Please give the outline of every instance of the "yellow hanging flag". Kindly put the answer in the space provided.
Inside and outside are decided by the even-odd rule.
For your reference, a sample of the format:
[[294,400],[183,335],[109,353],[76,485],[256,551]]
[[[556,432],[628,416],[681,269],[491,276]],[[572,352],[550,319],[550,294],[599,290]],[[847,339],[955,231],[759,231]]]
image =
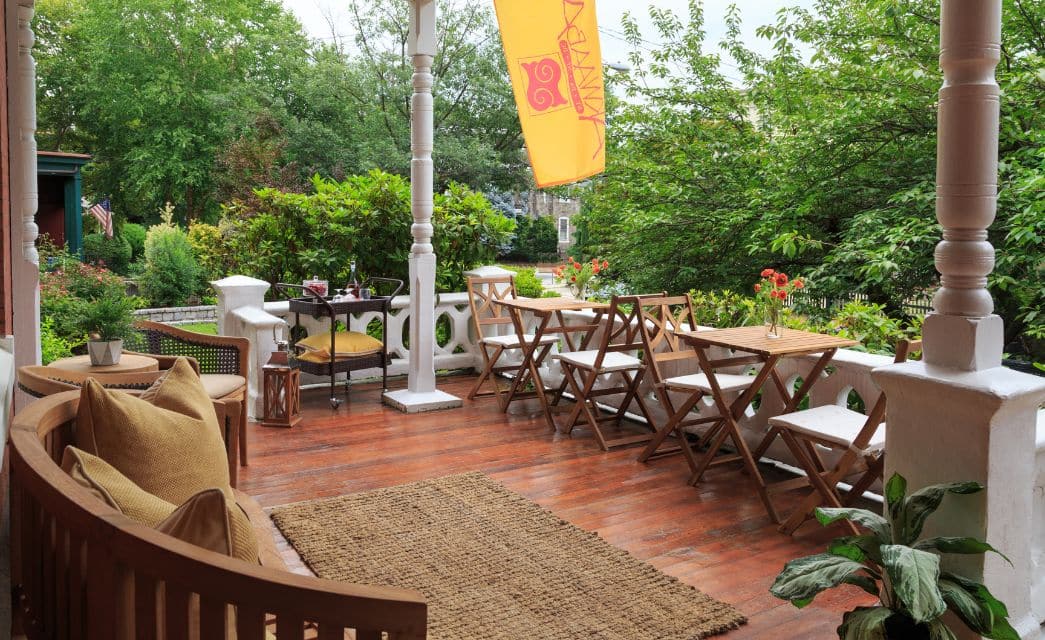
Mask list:
[[494,0],[504,49],[523,132],[537,186],[545,187],[574,182],[601,172],[605,169],[605,104],[601,56],[594,0]]

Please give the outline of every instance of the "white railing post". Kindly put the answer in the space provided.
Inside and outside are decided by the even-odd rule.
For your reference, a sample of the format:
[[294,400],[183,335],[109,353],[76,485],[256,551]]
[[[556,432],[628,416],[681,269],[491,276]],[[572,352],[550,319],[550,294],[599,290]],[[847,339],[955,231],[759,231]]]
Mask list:
[[[6,55],[8,62],[8,85],[6,97],[9,103],[11,235],[12,307],[15,367],[40,363],[38,254],[35,245],[38,233],[35,217],[38,207],[35,130],[36,126],[35,79],[35,64],[32,54],[34,39],[31,22],[34,14],[34,0],[19,0],[8,4],[5,29],[8,34]],[[20,409],[32,399],[20,390],[15,397],[16,409]]]
[[[994,264],[994,249],[987,241],[987,229],[994,219],[997,196],[997,164],[1000,91],[993,73],[1000,57],[1002,0],[942,0],[940,64],[944,77],[939,99],[937,181],[937,216],[944,233],[935,255],[942,285],[934,300],[935,311],[924,322],[924,361],[887,366],[873,374],[888,400],[886,474],[902,473],[912,489],[939,482],[975,479],[986,486],[985,493],[948,499],[925,535],[973,536],[984,538],[1008,555],[1014,567],[995,555],[944,557],[944,566],[984,582],[1008,607],[1012,624],[1024,639],[1041,638],[1040,620],[1032,614],[1032,493],[1035,463],[1035,424],[1038,404],[1045,398],[1045,380],[1001,367],[1003,328],[985,284]],[[973,638],[977,635],[962,629],[959,638]]]

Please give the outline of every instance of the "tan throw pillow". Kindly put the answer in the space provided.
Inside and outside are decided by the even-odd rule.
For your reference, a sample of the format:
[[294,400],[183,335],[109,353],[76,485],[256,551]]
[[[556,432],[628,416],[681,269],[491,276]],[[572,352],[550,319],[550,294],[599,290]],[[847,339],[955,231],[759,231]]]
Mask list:
[[230,485],[227,454],[212,403],[196,374],[185,359],[180,360],[141,397],[107,389],[90,378],[82,388],[77,420],[76,441],[78,447],[103,459],[145,491],[179,506],[204,489],[220,488],[231,503],[235,501]]
[[216,488],[204,490],[192,496],[180,507],[148,493],[102,459],[73,447],[66,447],[63,456],[62,468],[77,482],[112,507],[136,521],[191,544],[255,564],[259,561],[258,544],[249,518],[238,504],[227,500],[223,492]]
[[[335,333],[335,360],[341,360],[354,357],[379,353],[383,350],[384,346],[382,342],[364,333],[353,331],[344,331]],[[296,345],[305,351],[297,357],[310,362],[323,363],[330,361],[330,333],[317,333],[297,342]]]

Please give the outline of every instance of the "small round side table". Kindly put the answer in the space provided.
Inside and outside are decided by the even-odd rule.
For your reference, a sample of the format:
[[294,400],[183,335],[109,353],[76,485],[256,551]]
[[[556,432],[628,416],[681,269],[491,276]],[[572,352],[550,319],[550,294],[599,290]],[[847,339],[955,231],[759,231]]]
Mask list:
[[105,366],[91,366],[89,355],[76,356],[53,361],[47,366],[63,370],[85,373],[134,373],[158,371],[158,361],[154,358],[142,355],[124,353],[121,357],[118,364]]

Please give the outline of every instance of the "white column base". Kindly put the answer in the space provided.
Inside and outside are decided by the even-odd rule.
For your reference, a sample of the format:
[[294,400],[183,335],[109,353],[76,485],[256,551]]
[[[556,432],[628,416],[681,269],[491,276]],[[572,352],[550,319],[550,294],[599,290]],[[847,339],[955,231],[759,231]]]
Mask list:
[[[878,368],[871,374],[887,396],[888,406],[885,478],[898,471],[908,480],[909,492],[930,484],[952,481],[977,481],[985,485],[985,492],[968,496],[948,496],[922,535],[972,536],[986,540],[1011,559],[1013,567],[996,555],[945,555],[943,568],[984,582],[994,595],[1007,604],[1011,623],[1023,640],[1039,640],[1042,630],[1032,614],[1032,586],[1033,495],[1036,447],[1035,435],[1038,406],[1045,398],[1045,379],[1000,367],[972,372],[945,368],[922,362],[910,362]],[[954,629],[961,640],[979,638],[966,629]]]
[[463,402],[460,398],[439,390],[424,392],[417,392],[406,389],[383,393],[383,402],[388,405],[405,413],[412,414],[462,407]]

